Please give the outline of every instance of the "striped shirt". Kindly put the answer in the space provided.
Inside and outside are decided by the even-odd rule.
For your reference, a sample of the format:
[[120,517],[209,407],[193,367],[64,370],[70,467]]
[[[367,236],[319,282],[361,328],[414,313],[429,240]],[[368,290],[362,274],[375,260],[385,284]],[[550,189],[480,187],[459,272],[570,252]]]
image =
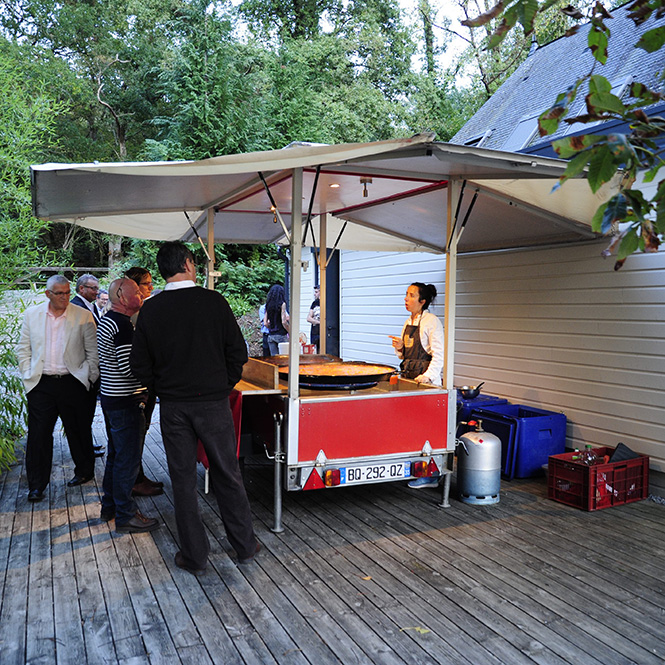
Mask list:
[[136,399],[141,399],[147,395],[147,389],[133,376],[129,364],[129,359],[134,331],[133,327],[128,316],[111,310],[101,320],[97,329],[97,339],[101,380],[101,386],[100,391],[103,408],[122,408]]

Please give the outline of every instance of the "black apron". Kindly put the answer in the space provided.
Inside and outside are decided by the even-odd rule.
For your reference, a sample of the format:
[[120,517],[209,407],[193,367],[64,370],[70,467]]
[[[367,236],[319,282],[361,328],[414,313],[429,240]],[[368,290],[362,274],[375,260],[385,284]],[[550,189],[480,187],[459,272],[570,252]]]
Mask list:
[[420,332],[420,320],[418,325],[409,325],[405,326],[402,338],[404,345],[402,351],[403,358],[400,367],[403,378],[413,379],[422,374],[427,370],[432,359],[432,355],[427,353],[421,343]]

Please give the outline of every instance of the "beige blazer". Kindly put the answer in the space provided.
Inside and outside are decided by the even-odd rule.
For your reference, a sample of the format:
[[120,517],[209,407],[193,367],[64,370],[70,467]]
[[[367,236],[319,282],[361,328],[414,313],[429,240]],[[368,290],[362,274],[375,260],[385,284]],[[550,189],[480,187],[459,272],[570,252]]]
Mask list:
[[[96,338],[96,327],[91,312],[75,305],[69,304],[66,311],[64,363],[70,373],[74,376],[89,390],[99,375],[99,368]],[[25,312],[19,340],[16,350],[19,362],[19,369],[27,393],[39,383],[43,372],[45,348],[46,320],[49,301],[29,308]]]

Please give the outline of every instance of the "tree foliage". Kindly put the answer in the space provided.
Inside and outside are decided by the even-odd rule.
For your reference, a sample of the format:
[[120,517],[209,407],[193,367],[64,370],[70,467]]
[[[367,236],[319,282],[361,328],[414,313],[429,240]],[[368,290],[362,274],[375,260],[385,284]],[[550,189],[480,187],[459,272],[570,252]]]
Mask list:
[[[628,103],[613,94],[611,81],[593,70],[582,73],[573,85],[559,94],[553,106],[539,117],[539,130],[542,137],[556,132],[561,123],[595,123],[601,121],[620,120],[629,131],[568,137],[554,141],[553,145],[560,157],[570,160],[562,181],[575,176],[587,169],[589,185],[594,192],[621,173],[622,177],[619,190],[610,200],[599,207],[593,221],[594,231],[612,235],[612,241],[605,254],[617,251],[615,269],[619,269],[631,253],[638,250],[649,252],[657,251],[665,233],[665,179],[656,180],[664,163],[658,141],[665,134],[665,118],[648,114],[647,109],[665,98],[663,94],[638,81],[631,83]],[[500,46],[516,25],[520,25],[525,35],[533,33],[538,16],[551,7],[554,1],[513,0],[508,3],[499,3],[488,12],[469,21],[468,25],[487,25],[495,18],[501,19],[490,35],[488,47],[494,49]],[[586,12],[568,5],[562,11],[577,22],[589,22],[588,46],[596,63],[605,64],[611,47],[610,12],[597,0]],[[629,7],[629,16],[638,27],[653,17],[660,18],[665,14],[665,2],[661,0],[635,0]],[[643,32],[634,47],[650,53],[661,49],[665,43],[665,27],[658,25]],[[650,199],[633,187],[640,174],[644,174],[644,182],[657,182],[655,193]],[[571,118],[567,114],[580,91],[585,91],[585,113]],[[579,30],[579,24],[570,29],[569,35]]]
[[22,383],[14,369],[15,361],[14,350],[21,311],[16,302],[7,303],[4,295],[19,279],[29,277],[28,268],[48,259],[42,241],[43,224],[32,216],[28,166],[46,150],[52,147],[54,119],[61,107],[50,95],[48,82],[35,71],[19,66],[26,53],[17,45],[0,41],[0,471],[14,460],[14,442],[22,434],[25,423],[25,401]]

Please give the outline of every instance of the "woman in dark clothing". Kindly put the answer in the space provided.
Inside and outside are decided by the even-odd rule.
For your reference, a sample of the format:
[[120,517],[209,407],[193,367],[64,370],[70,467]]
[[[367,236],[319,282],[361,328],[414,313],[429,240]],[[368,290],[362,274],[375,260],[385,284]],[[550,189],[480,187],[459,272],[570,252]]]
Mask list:
[[279,352],[279,343],[288,341],[289,323],[289,316],[286,306],[285,289],[280,285],[276,284],[271,287],[267,295],[266,310],[264,321],[269,330],[268,339],[271,355],[277,355]]

